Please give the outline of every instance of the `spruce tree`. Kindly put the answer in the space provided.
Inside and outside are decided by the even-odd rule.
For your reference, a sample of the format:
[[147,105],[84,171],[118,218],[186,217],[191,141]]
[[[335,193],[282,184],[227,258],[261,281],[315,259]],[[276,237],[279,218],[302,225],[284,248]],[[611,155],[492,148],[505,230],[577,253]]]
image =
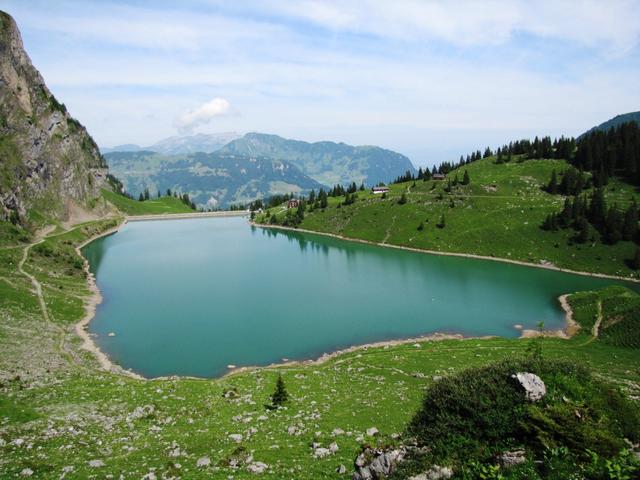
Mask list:
[[398,202],[399,205],[403,205],[407,203],[407,198],[405,193],[403,192]]
[[446,222],[445,217],[444,212],[441,216],[440,220],[436,226],[441,229],[445,228],[446,224]]
[[462,185],[468,185],[470,182],[470,177],[467,170],[466,171],[465,169],[463,178],[462,183]]
[[551,174],[551,178],[547,186],[546,191],[551,194],[557,194],[558,190],[558,186],[556,170],[554,169]]
[[271,397],[273,407],[279,407],[286,403],[288,399],[288,394],[281,374],[279,374],[278,377],[275,388],[275,390]]
[[633,260],[631,262],[631,267],[636,270],[640,269],[640,248],[639,246],[636,250]]

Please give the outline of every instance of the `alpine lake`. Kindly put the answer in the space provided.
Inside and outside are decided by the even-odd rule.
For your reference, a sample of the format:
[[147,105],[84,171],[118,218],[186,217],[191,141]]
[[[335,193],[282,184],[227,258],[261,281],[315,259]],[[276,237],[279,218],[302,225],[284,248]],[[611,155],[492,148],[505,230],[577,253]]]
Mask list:
[[595,289],[624,282],[486,260],[427,254],[363,244],[318,235],[250,226],[244,217],[129,222],[114,234],[93,241],[82,249],[104,298],[88,328],[99,347],[118,365],[150,378],[171,375],[218,377],[235,367],[260,366],[283,361],[310,359],[351,346],[439,333],[458,333],[468,336],[518,337],[522,333],[514,325],[534,330],[543,321],[546,329],[563,329],[566,318],[557,298],[564,293]]

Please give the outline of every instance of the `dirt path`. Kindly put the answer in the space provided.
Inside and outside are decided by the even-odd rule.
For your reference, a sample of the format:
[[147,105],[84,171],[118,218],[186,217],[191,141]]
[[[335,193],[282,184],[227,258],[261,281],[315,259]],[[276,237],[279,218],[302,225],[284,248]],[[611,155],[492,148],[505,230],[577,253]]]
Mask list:
[[44,321],[50,329],[57,331],[59,335],[58,351],[66,357],[70,363],[73,362],[73,355],[66,349],[64,344],[66,333],[64,329],[51,320],[51,316],[47,307],[43,292],[42,286],[35,276],[25,270],[24,266],[28,258],[30,250],[35,246],[45,241],[48,234],[55,230],[55,226],[49,226],[36,233],[35,240],[31,243],[24,247],[23,254],[21,259],[18,264],[18,272],[27,278],[31,283],[38,300]]
[[388,228],[387,228],[385,236],[381,243],[386,245],[387,241],[391,235],[393,226],[394,226],[396,220],[396,216],[393,216],[392,221]]
[[603,319],[602,306],[602,301],[599,301],[597,305],[598,305],[598,312],[596,321],[592,329],[592,335],[594,339],[598,338],[599,334],[599,330]]

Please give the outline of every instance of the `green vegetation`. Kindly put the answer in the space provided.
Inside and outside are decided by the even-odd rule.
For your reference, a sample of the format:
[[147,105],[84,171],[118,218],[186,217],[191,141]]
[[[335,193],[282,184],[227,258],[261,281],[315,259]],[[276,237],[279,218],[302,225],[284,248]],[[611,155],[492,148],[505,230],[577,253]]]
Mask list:
[[105,189],[102,189],[102,195],[105,200],[112,204],[120,211],[128,215],[166,214],[177,213],[192,213],[193,209],[184,203],[181,199],[171,196],[163,196],[159,198],[151,199],[143,201],[138,201]]
[[[213,380],[176,378],[142,381],[100,370],[93,356],[81,349],[72,325],[84,316],[83,304],[89,294],[84,273],[74,257],[74,247],[93,234],[114,227],[115,219],[55,231],[43,243],[29,248],[23,269],[40,283],[48,315],[45,320],[31,281],[16,268],[26,247],[15,227],[5,224],[0,254],[0,318],[0,398],[0,477],[11,478],[30,468],[36,478],[59,478],[66,467],[73,467],[71,479],[110,475],[140,478],[152,472],[159,478],[179,475],[185,478],[256,478],[245,461],[264,462],[272,478],[341,478],[334,470],[342,463],[350,473],[352,462],[364,444],[383,445],[398,444],[406,427],[424,403],[425,389],[471,367],[482,368],[505,359],[529,358],[531,341],[499,339],[444,340],[358,350],[318,364],[288,365],[273,369],[260,368]],[[587,412],[587,433],[599,417],[617,447],[615,416],[601,417],[608,407],[591,382],[579,388],[567,373],[552,373],[557,358],[593,370],[595,376],[613,382],[613,391],[636,397],[640,394],[640,350],[608,343],[604,338],[592,339],[585,328],[571,341],[552,338],[535,340],[549,369],[542,372],[553,395],[539,413],[535,424],[547,433],[547,420],[555,414],[561,392],[581,414]],[[551,447],[544,454],[545,465],[560,469],[586,461],[574,451]],[[598,310],[596,300],[606,294],[596,293],[579,298],[569,297],[580,320]],[[289,398],[283,408],[268,410],[280,375]],[[595,464],[629,469],[624,456],[597,453]],[[334,441],[340,449],[324,458],[314,457],[314,441],[327,448]],[[484,462],[482,454],[464,468],[488,471],[496,462]],[[368,438],[365,430],[375,426],[381,433]],[[360,191],[356,207],[369,194]]]
[[[519,156],[508,162],[496,163],[496,156],[492,155],[465,165],[470,181],[467,185],[453,181],[460,169],[448,173],[444,181],[437,180],[411,181],[389,185],[390,191],[385,198],[368,192],[358,192],[356,201],[352,205],[337,207],[345,201],[343,197],[328,197],[327,207],[308,210],[298,228],[341,235],[346,237],[428,250],[473,254],[554,266],[580,271],[596,272],[629,277],[638,277],[633,265],[636,247],[633,241],[623,239],[614,245],[605,244],[595,230],[590,230],[588,242],[578,243],[574,229],[547,231],[540,228],[547,216],[562,209],[564,202],[563,196],[549,194],[545,190],[553,171],[562,172],[570,167],[565,161],[552,159],[519,161]],[[626,206],[639,197],[633,187],[612,177],[602,191],[608,204]],[[262,216],[258,215],[256,221],[265,223],[274,213],[278,224],[286,212],[282,207],[274,207]],[[415,229],[422,221],[425,227],[421,232]],[[398,204],[403,195],[407,198],[407,204]],[[584,191],[590,195],[593,189]]]
[[[448,466],[459,473],[455,478],[477,478],[478,472],[494,470],[500,473],[500,478],[556,479],[573,478],[610,478],[606,463],[616,462],[629,475],[640,474],[640,462],[633,462],[628,457],[628,440],[635,443],[640,437],[640,411],[614,387],[596,378],[586,369],[570,363],[536,357],[517,360],[510,359],[478,368],[469,369],[436,382],[427,390],[420,409],[410,423],[408,433],[417,439],[418,446],[429,447],[424,453],[415,456],[400,469],[396,476],[405,479],[409,474],[427,470],[432,465]],[[527,400],[519,383],[512,377],[517,371],[537,374],[545,382],[546,393],[542,399],[532,402]],[[512,467],[501,465],[501,454],[521,450],[521,463]]]

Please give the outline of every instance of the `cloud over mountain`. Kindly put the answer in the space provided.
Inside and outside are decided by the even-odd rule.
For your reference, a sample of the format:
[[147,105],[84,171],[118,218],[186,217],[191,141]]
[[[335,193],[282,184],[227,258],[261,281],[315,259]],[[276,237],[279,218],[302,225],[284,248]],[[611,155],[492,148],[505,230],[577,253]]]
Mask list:
[[214,118],[226,115],[230,112],[230,105],[229,101],[223,98],[216,97],[210,101],[203,104],[193,110],[189,110],[183,113],[176,118],[174,124],[181,133],[190,133],[197,127],[208,123]]

